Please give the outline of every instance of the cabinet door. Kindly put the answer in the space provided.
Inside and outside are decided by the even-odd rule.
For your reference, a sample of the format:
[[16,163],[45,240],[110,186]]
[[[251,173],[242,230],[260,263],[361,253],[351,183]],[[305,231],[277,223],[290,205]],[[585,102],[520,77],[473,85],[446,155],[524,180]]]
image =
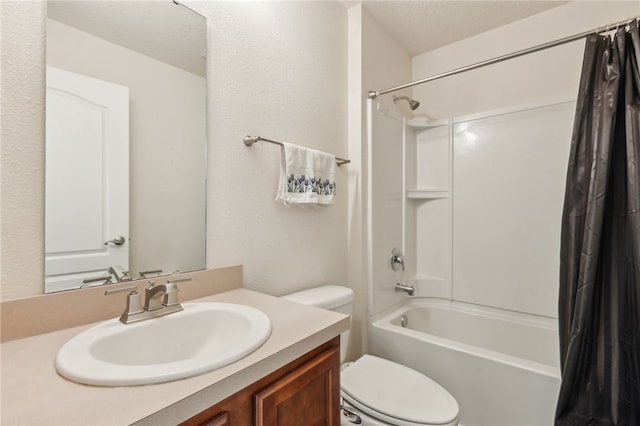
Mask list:
[[334,346],[270,385],[255,396],[255,421],[257,426],[338,426],[340,422],[339,406],[339,371],[340,355],[339,346]]

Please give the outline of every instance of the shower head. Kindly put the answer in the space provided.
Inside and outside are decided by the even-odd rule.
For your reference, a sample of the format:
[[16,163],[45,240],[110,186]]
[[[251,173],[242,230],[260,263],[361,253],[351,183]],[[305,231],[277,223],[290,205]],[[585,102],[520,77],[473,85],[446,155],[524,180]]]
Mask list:
[[394,105],[399,100],[407,100],[412,111],[417,109],[421,103],[406,96],[397,97],[394,94],[393,99]]

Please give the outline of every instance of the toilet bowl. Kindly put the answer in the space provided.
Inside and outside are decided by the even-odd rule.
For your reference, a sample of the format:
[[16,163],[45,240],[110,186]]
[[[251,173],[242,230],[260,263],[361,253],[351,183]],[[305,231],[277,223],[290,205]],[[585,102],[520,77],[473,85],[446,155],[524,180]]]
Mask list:
[[[457,402],[444,388],[428,377],[412,369],[389,360],[370,355],[364,355],[354,362],[343,364],[341,375],[341,426],[356,424],[367,426],[390,425],[403,426],[458,426],[459,408]],[[331,310],[350,315],[353,307],[353,289],[341,286],[328,285],[302,291],[283,296],[286,300]],[[341,363],[345,360],[348,346],[349,330],[341,334]]]

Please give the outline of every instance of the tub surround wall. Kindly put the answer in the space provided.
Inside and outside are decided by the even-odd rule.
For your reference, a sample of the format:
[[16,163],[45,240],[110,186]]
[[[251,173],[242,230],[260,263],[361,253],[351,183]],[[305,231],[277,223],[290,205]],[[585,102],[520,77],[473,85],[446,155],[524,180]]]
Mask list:
[[[559,235],[566,161],[570,137],[556,137],[565,148],[528,143],[509,151],[495,147],[493,141],[487,149],[461,153],[455,145],[451,153],[443,152],[441,162],[468,160],[469,166],[464,170],[453,167],[456,173],[480,173],[484,180],[475,182],[466,175],[465,192],[456,192],[462,182],[461,175],[455,175],[447,196],[453,198],[453,207],[443,216],[416,213],[418,231],[452,226],[458,237],[464,237],[462,224],[481,233],[472,249],[464,238],[452,237],[453,244],[443,244],[440,249],[452,252],[451,278],[437,282],[429,279],[430,271],[419,258],[415,259],[417,272],[427,276],[415,295],[447,298],[505,309],[552,317],[556,316],[558,256],[545,256],[531,260],[538,265],[533,273],[504,275],[505,279],[495,279],[492,274],[499,274],[503,266],[487,268],[479,256],[474,256],[473,251],[482,250],[489,256],[497,251],[491,249],[491,244],[503,244],[498,248],[511,255],[531,252],[529,233],[535,233],[535,244],[544,246],[542,253],[559,253]],[[504,109],[518,110],[521,106],[544,105],[575,99],[581,67],[584,40],[571,43],[414,87],[411,95],[421,103],[414,119],[458,117]],[[436,50],[412,57],[412,80],[416,80],[639,15],[640,5],[636,2],[597,1],[593,2],[573,2]],[[474,187],[490,181],[506,171],[501,166],[492,174],[480,157],[492,149],[497,149],[508,165],[517,161],[529,149],[542,150],[536,152],[536,158],[562,158],[553,173],[547,173],[537,167],[521,180],[509,175],[514,182],[541,181],[536,173],[555,176],[551,188],[560,188],[545,194],[538,191],[538,198],[528,213],[536,215],[534,220],[525,220],[533,229],[504,232],[504,221],[494,220],[479,229],[473,215],[482,214],[475,207],[496,196],[502,207],[488,212],[497,214],[515,211],[501,195],[508,198],[508,184],[475,192]],[[447,201],[436,198],[415,205],[426,211],[440,203],[443,207]],[[408,245],[429,248],[439,240],[432,236],[427,239],[418,240]],[[380,299],[375,304],[378,311],[392,305],[393,299]],[[461,127],[455,127],[461,133],[452,135],[461,140],[465,138]],[[570,133],[572,125],[570,116],[566,127]],[[423,130],[416,130],[419,144]],[[409,143],[413,143],[412,133],[408,131]],[[474,212],[465,217],[463,209]],[[513,263],[507,258],[503,258],[506,264]],[[536,297],[522,297],[534,293]],[[535,229],[553,230],[541,232]],[[434,220],[439,223],[425,224]]]
[[563,103],[464,121],[454,124],[453,171],[453,264],[454,270],[453,299],[461,301],[549,317],[557,318],[558,276],[558,257],[560,241],[562,209],[575,103],[571,101]]

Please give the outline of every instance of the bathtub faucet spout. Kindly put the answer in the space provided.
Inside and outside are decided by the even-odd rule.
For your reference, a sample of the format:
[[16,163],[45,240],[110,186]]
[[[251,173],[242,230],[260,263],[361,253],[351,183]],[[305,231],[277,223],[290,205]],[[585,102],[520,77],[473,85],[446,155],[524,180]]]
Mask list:
[[413,296],[414,294],[415,289],[414,288],[411,284],[395,283],[394,288],[396,292],[404,292],[408,294],[409,296]]

